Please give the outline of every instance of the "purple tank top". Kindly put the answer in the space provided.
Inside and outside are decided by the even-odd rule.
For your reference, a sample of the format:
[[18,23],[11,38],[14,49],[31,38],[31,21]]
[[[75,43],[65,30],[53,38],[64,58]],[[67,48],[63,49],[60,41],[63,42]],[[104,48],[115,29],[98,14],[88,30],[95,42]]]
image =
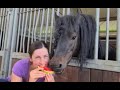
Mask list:
[[[12,70],[13,73],[20,77],[22,77],[23,81],[23,82],[27,82],[29,78],[29,69],[30,65],[29,58],[24,58],[26,59],[22,59],[16,62],[13,67]],[[35,82],[44,82],[44,79],[46,78],[40,78]],[[7,81],[10,81],[10,77],[6,78],[9,80]]]

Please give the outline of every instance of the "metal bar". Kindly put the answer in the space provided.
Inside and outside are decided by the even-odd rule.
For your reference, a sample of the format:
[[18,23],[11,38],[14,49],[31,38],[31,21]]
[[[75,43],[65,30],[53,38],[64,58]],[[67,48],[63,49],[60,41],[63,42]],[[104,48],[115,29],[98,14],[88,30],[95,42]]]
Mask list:
[[30,40],[30,33],[31,29],[32,17],[32,7],[31,9],[30,17],[29,28],[28,39],[27,48],[27,52],[28,54]]
[[4,15],[5,19],[3,30],[3,34],[2,43],[1,51],[2,50],[4,49],[4,45],[5,39],[4,41],[5,37],[6,25],[7,18],[6,14],[7,16],[7,10],[5,8],[5,17]]
[[[36,11],[44,9],[45,8],[36,8]],[[26,13],[27,11],[23,11],[25,12],[20,12],[20,14]],[[34,9],[32,9],[32,12],[34,12]],[[27,10],[29,11],[27,12],[31,12],[31,10]]]
[[65,14],[65,8],[63,8],[63,17]]
[[57,10],[57,15],[59,16],[60,9],[58,7]]
[[47,16],[47,20],[46,24],[45,37],[45,44],[47,40],[48,27],[49,15],[49,9],[48,7]]
[[[98,59],[94,61],[95,60],[90,59],[85,62],[88,64],[84,64],[83,67],[91,69],[89,68],[94,69],[96,69],[109,71],[120,72],[120,62],[116,61],[110,61],[102,60],[98,60]],[[72,60],[68,63],[69,66],[73,66],[78,67],[80,66],[80,64],[75,62],[78,60],[74,59],[70,59]]]
[[45,13],[43,26],[42,32],[41,37],[42,35],[42,40],[46,41],[45,40],[45,30],[47,19],[47,9],[45,9]]
[[36,15],[36,9],[35,7],[34,14],[33,24],[32,27],[33,25],[32,30],[32,34],[31,43],[33,43],[33,40],[34,36],[33,38],[34,30],[35,23],[36,17],[35,19]]
[[[22,29],[21,33],[20,46],[20,53],[22,49],[22,45],[23,41],[22,42],[23,38],[23,34],[24,24],[25,13],[23,13],[22,22]],[[25,11],[25,7],[24,10],[22,11]]]
[[2,15],[3,13],[2,20],[1,27],[0,30],[1,28],[0,37],[0,46],[1,48],[1,44],[3,33],[4,20],[5,9],[4,7],[3,11]]
[[65,8],[63,8],[63,12],[62,14],[64,17],[65,13]]
[[116,55],[117,59],[116,57],[117,61],[120,61],[120,8],[118,8],[117,11],[117,43],[116,43],[117,45],[116,49],[117,47],[116,51]]
[[20,12],[17,14],[19,14],[19,19],[18,28],[17,41],[16,48],[16,52],[20,52],[18,50],[18,43],[20,42],[19,39],[20,35],[20,31],[21,19],[21,14],[20,13],[22,10],[22,8],[20,8]]
[[105,59],[108,60],[108,53],[109,47],[108,49],[109,45],[109,22],[110,14],[110,10],[111,9],[107,8],[107,15],[106,28],[106,54]]
[[23,53],[25,53],[25,37],[28,38],[26,36],[27,26],[28,14],[28,7],[27,10],[25,22],[24,34],[23,39]]
[[41,39],[41,35],[43,27],[44,19],[45,9],[43,9],[42,16],[42,21],[40,29],[40,41]]
[[0,27],[1,27],[2,15],[3,9],[1,9],[0,14]]
[[5,51],[7,43],[6,45],[7,42],[8,34],[9,27],[10,17],[9,7],[8,9],[7,7],[7,23],[5,36],[4,49],[3,48],[4,53],[3,51],[4,54],[2,59],[1,68],[2,73],[4,76],[4,68],[5,64],[4,66],[5,60],[5,56],[6,58]]
[[[112,17],[111,15],[110,20],[110,21],[114,21],[117,20],[117,17]],[[102,17],[104,18],[100,18],[100,22],[105,21],[106,21],[106,18]]]
[[54,17],[54,8],[52,8],[52,14],[51,19],[52,17],[51,21],[51,25],[50,36],[50,40],[49,51],[51,54],[51,48],[52,42],[52,38],[53,34],[52,36],[53,32],[52,34],[53,29],[53,25]]
[[15,8],[15,9],[14,13],[15,11],[14,16],[13,26],[12,39],[11,44],[10,57],[9,63],[8,74],[7,76],[11,74],[12,60],[12,55],[15,49],[16,39],[17,35],[17,31],[18,19],[18,14],[19,8]]
[[94,59],[98,59],[98,48],[99,36],[99,22],[100,12],[100,8],[96,8],[96,30],[95,43],[95,48]]
[[10,20],[10,15],[9,8],[7,8],[7,23],[5,35],[4,47],[3,52],[4,56],[3,54],[1,67],[2,73],[2,77],[5,77],[5,69],[6,63],[5,65],[6,61],[5,63],[7,54],[5,53],[7,49],[6,50],[7,45],[7,41],[9,28]]
[[[16,48],[16,52],[20,52],[18,50],[18,45],[20,45],[20,44],[19,41],[20,43],[19,37],[20,39],[20,34],[21,26],[20,28],[21,24],[21,13],[20,13],[22,10],[22,8],[20,8],[19,17],[18,29],[17,42]],[[20,47],[19,48],[20,50]]]
[[8,32],[8,36],[6,45],[4,55],[5,55],[4,60],[5,60],[4,63],[4,76],[2,77],[7,77],[8,73],[9,63],[10,59],[9,61],[10,56],[11,44],[12,36],[12,32],[13,28],[12,30],[13,26],[14,12],[14,8],[10,8],[9,14],[10,12],[10,19],[9,26],[8,30],[9,28]]
[[67,15],[70,15],[70,8],[67,8]]
[[5,35],[5,39],[3,51],[5,51],[6,43],[7,43],[8,33],[9,28],[10,16],[9,7],[7,10],[7,22]]
[[36,41],[36,30],[38,25],[38,21],[40,16],[40,8],[37,15],[37,17],[35,26],[34,35],[34,41]]

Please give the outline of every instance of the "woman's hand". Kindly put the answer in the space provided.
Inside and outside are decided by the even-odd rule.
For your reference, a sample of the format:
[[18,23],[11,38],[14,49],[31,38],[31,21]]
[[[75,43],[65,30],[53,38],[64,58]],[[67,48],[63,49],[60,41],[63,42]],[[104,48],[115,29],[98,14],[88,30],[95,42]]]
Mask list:
[[45,73],[44,73],[41,71],[39,70],[44,70],[42,68],[38,68],[33,70],[30,72],[29,82],[33,82],[37,81],[37,79],[44,77],[45,77]]
[[45,77],[45,82],[55,82],[54,76],[51,74],[47,74]]

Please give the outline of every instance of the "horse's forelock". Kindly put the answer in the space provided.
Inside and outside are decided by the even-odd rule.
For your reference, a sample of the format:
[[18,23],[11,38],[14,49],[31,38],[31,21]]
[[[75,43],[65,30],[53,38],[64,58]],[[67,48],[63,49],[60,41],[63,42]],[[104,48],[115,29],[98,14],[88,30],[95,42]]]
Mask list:
[[[70,32],[69,28],[71,28],[75,27],[75,23],[76,17],[75,16],[67,15],[62,17],[57,18],[56,22],[55,23],[54,39],[54,44],[53,48],[54,50],[57,46],[58,41],[61,35],[62,34],[66,32]],[[59,28],[63,27],[64,29],[64,31],[60,31],[63,30]]]
[[[56,46],[59,39],[61,35],[62,34],[66,32],[71,32],[70,29],[74,31],[72,32],[75,32],[79,30],[77,29],[76,31],[76,20],[79,19],[79,18],[76,19],[76,16],[69,15],[65,15],[65,16],[57,18],[56,22],[55,23],[55,34],[54,32],[55,46]],[[63,27],[65,29],[62,31],[60,30],[63,30],[59,28]],[[54,48],[55,48],[55,47],[54,46]]]

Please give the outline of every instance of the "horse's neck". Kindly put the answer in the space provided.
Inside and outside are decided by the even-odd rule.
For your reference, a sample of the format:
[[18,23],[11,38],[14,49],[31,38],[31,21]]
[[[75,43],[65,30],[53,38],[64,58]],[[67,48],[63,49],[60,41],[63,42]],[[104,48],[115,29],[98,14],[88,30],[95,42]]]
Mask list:
[[105,46],[106,48],[105,42],[99,41],[99,42],[98,55],[98,59],[105,59],[105,49],[106,51]]
[[78,57],[80,49],[80,42],[77,41],[76,46],[73,53],[73,57]]
[[[99,58],[103,59],[104,55],[104,51],[106,49],[102,46],[104,46],[103,43],[102,44],[99,40],[98,47],[98,58]],[[89,51],[88,55],[87,53],[87,58],[90,59],[94,59],[95,46],[96,45],[92,43],[90,46]]]

